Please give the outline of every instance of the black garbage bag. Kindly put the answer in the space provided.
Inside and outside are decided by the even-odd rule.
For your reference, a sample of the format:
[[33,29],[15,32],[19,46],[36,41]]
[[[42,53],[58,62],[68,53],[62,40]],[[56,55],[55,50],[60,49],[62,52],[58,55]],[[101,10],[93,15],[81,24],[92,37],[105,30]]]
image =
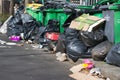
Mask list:
[[33,17],[28,14],[25,14],[21,13],[21,17],[24,28],[24,33],[23,31],[24,35],[24,40],[29,40],[27,39],[34,40],[34,42],[37,36],[35,35],[39,34],[39,29],[40,25],[39,24]]
[[48,24],[47,24],[45,32],[60,32],[59,26],[59,22],[56,20],[49,20]]
[[8,25],[7,32],[7,36],[12,36],[13,35],[20,36],[21,33],[23,33],[23,26],[21,25],[10,25],[9,27]]
[[65,34],[60,34],[58,41],[56,45],[56,52],[66,53],[66,47],[65,44],[66,46],[65,41]]
[[21,14],[22,23],[24,24],[30,22],[35,21],[32,16],[31,16],[28,14]]
[[45,1],[45,2],[44,6],[40,7],[40,10],[47,9],[63,9],[66,3],[67,2],[60,0],[62,1],[58,0],[60,1]]
[[49,32],[60,32],[59,25],[58,21],[56,20],[49,20],[49,21],[46,27],[40,27],[39,30],[38,34],[36,35],[36,39],[37,43],[41,44],[43,47],[48,47],[51,51],[52,49],[52,48],[55,44],[56,46],[56,41],[53,41],[46,38],[46,33]]
[[18,24],[19,25],[23,24],[22,23],[21,14],[17,13],[19,14],[13,15],[13,17],[9,20],[8,25]]
[[45,35],[44,37],[45,33],[45,31],[46,27],[39,27],[36,35],[34,41],[34,43],[39,43],[37,44],[45,42],[47,40],[44,39]]
[[67,28],[65,32],[67,33],[65,33],[66,37],[66,51],[69,58],[71,58],[75,63],[79,58],[79,57],[85,53],[86,51],[87,53],[87,48],[84,43],[80,40],[78,33],[78,31],[73,29]]
[[105,58],[112,46],[112,45],[109,41],[106,41],[102,42],[93,48],[91,52],[92,52],[92,58],[97,61],[104,61]]
[[41,48],[48,46],[48,44],[50,40],[47,39],[45,35],[46,31],[45,33],[46,27],[42,27],[44,26],[40,27],[39,26],[38,32],[35,37],[34,42],[35,43],[37,43],[41,45],[42,47]]
[[65,32],[66,44],[70,42],[71,42],[71,40],[79,37],[78,31],[79,33],[79,31],[74,29],[68,28],[67,29],[66,27]]
[[67,45],[67,52],[75,56],[81,57],[79,56],[81,55],[86,52],[87,52],[87,48],[84,44],[83,42],[78,39],[74,39],[69,43]]
[[23,29],[21,15],[18,13],[14,15],[13,16],[7,23],[7,35],[10,36],[14,35],[19,36],[21,32],[22,34],[23,30]]
[[23,30],[22,22],[20,14],[17,14],[15,15],[8,21],[7,26],[7,36],[11,36],[14,35],[19,36],[21,32],[22,34]]
[[87,47],[92,47],[105,40],[105,38],[104,31],[102,29],[98,29],[98,30],[90,32],[84,31],[80,31],[80,33],[82,40]]
[[41,45],[47,45],[48,41],[46,37],[45,36],[46,31],[45,33],[46,27],[40,27],[39,30],[38,39],[40,40],[38,40]]
[[120,67],[120,43],[118,43],[112,47],[106,57],[106,59],[105,59],[108,64],[110,64],[115,65]]
[[28,39],[32,40],[32,37],[33,39],[35,35],[36,36],[38,32],[36,31],[39,31],[35,29],[39,29],[39,26],[36,21],[31,21],[33,22],[27,22],[23,24],[24,28],[23,26],[24,30],[24,33],[23,31],[24,35],[24,40],[30,40]]
[[49,40],[48,43],[47,47],[49,51],[51,51],[55,52],[54,48],[55,50],[57,43],[57,41]]
[[22,25],[22,22],[21,17],[18,13],[18,15],[14,15],[7,23],[8,26],[14,25],[18,24],[16,25]]
[[21,13],[18,13],[16,14],[11,18],[7,24],[8,26],[8,30],[7,35],[10,36],[14,35],[18,36],[22,36],[19,34],[23,33],[22,39],[26,40],[30,40],[28,39],[33,40],[34,40],[36,36],[39,32],[38,33],[39,29],[40,24],[39,26],[38,22],[35,21],[30,15]]

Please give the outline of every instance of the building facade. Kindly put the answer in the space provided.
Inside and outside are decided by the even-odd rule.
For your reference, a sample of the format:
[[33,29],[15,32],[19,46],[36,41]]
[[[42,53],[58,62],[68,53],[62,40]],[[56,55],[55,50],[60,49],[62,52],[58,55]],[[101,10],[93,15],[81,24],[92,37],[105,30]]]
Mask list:
[[0,0],[0,14],[8,14],[10,11],[10,0]]

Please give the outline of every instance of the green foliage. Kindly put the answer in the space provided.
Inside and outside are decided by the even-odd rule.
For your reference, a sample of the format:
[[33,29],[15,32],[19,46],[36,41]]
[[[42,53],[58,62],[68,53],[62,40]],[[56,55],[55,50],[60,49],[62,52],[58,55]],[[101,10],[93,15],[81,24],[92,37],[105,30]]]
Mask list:
[[7,18],[11,15],[7,14],[0,14],[0,22],[2,22],[2,23],[7,20]]

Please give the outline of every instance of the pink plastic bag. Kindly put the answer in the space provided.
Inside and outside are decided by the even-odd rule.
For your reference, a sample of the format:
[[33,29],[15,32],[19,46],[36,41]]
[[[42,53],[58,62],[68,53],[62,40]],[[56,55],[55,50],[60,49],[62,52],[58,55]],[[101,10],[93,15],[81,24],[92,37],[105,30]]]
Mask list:
[[84,64],[87,64],[87,68],[90,69],[94,67],[94,66],[93,62],[88,59],[84,59],[83,63],[84,61]]
[[12,41],[20,41],[21,37],[20,39],[20,36],[12,36],[8,38]]

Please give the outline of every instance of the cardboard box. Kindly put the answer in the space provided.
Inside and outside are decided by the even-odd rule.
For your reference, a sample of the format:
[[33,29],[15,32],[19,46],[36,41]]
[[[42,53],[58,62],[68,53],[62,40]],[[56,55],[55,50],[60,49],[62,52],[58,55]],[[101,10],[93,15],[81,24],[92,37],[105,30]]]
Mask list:
[[99,27],[98,26],[105,21],[105,19],[103,18],[99,18],[95,16],[93,16],[86,14],[84,14],[80,16],[79,17],[72,21],[69,27],[70,28],[72,28],[78,30],[86,31],[90,32],[94,29],[93,28]]

